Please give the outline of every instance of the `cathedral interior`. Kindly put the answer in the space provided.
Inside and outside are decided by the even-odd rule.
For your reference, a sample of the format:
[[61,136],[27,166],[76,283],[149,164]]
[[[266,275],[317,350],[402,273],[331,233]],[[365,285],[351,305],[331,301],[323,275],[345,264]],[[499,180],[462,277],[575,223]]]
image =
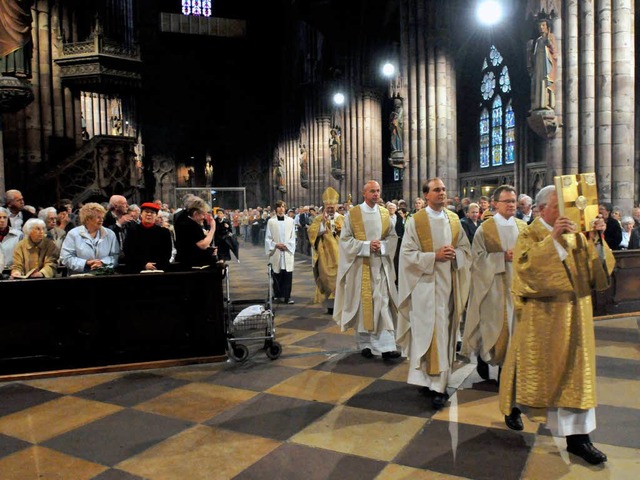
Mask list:
[[[319,203],[321,192],[329,186],[358,200],[363,183],[372,178],[381,182],[384,199],[419,197],[423,181],[434,176],[443,178],[451,195],[476,199],[505,182],[532,196],[557,175],[596,172],[600,198],[628,211],[638,202],[638,144],[636,132],[637,19],[633,2],[542,0],[488,2],[502,8],[479,17],[479,1],[373,0],[308,0],[260,2],[222,0],[214,2],[123,0],[104,2],[22,0],[3,3],[2,58],[2,136],[1,189],[20,188],[29,203],[48,205],[61,198],[105,201],[112,193],[121,193],[135,201],[156,197],[175,205],[178,187],[246,187],[248,207],[271,204],[281,198],[293,206]],[[337,92],[344,96],[341,106],[332,99]],[[381,73],[386,62],[394,72]]]
[[[556,176],[595,173],[598,201],[612,203],[628,216],[640,200],[640,136],[638,132],[639,17],[631,0],[23,0],[0,0],[0,201],[11,188],[21,190],[27,204],[43,208],[65,198],[77,205],[87,201],[107,202],[114,193],[138,204],[156,199],[179,208],[184,190],[196,191],[216,206],[239,209],[270,205],[282,199],[291,207],[322,204],[322,192],[332,186],[344,201],[360,202],[362,186],[372,178],[380,183],[384,200],[404,198],[411,206],[428,178],[441,177],[449,195],[477,199],[505,183],[532,197]],[[480,378],[470,360],[457,357],[446,409],[433,411],[428,395],[407,384],[407,361],[366,359],[354,347],[353,331],[342,332],[319,304],[311,304],[315,287],[310,256],[296,254],[295,305],[279,305],[275,317],[283,355],[274,362],[258,348],[244,363],[233,362],[224,354],[168,364],[156,361],[152,370],[131,365],[74,371],[14,371],[4,357],[19,341],[29,349],[37,336],[50,348],[62,348],[32,325],[46,326],[48,314],[76,319],[100,314],[116,290],[86,287],[79,315],[67,294],[47,294],[58,303],[23,311],[2,323],[0,366],[0,479],[63,478],[107,480],[162,479],[535,479],[586,478],[637,479],[640,469],[638,252],[616,252],[618,282],[611,297],[594,300],[598,393],[598,426],[592,441],[609,456],[608,464],[595,467],[570,455],[546,427],[526,420],[522,433],[508,430],[498,409],[497,366],[489,379]],[[130,286],[111,305],[119,310],[119,323],[150,320],[124,308],[133,304],[149,313],[184,319],[190,315],[174,292],[192,284],[173,282],[162,297],[116,274],[102,282]],[[266,267],[264,249],[244,240],[241,262],[229,263],[232,295],[262,296],[266,287],[255,275]],[[136,341],[148,346],[147,333],[165,334],[169,343],[174,332],[155,324],[141,326]],[[28,287],[26,282],[2,282],[13,311],[28,308],[6,292]],[[216,204],[211,191],[242,189],[246,196]],[[212,292],[189,291],[211,301]]]

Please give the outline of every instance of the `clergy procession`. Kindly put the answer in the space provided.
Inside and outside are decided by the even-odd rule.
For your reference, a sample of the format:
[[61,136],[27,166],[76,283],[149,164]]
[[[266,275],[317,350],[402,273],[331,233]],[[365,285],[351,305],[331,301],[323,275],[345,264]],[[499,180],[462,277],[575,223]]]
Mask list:
[[[423,183],[424,207],[419,206],[406,216],[395,215],[395,202],[386,208],[379,183],[371,179],[362,186],[362,202],[338,214],[339,193],[329,186],[322,195],[322,210],[305,229],[311,246],[313,275],[317,285],[313,303],[321,303],[343,331],[354,330],[355,345],[365,359],[381,358],[390,366],[405,359],[409,362],[407,383],[416,386],[436,411],[446,407],[455,360],[475,363],[478,374],[485,380],[493,379],[499,386],[500,412],[508,429],[523,431],[522,414],[532,421],[543,423],[557,437],[565,437],[567,451],[594,465],[605,463],[608,457],[594,446],[589,435],[596,428],[595,345],[591,292],[608,288],[615,260],[604,236],[606,222],[598,213],[587,223],[578,224],[563,213],[562,193],[552,184],[541,189],[535,199],[537,214],[531,213],[531,197],[520,195],[510,184],[497,187],[490,197],[490,204],[472,237],[467,234],[440,178],[430,178]],[[290,239],[281,250],[292,254],[296,246]],[[267,253],[278,249],[268,235]],[[291,284],[284,280],[289,290],[279,295],[288,300]],[[396,223],[401,221],[403,236],[398,237]]]

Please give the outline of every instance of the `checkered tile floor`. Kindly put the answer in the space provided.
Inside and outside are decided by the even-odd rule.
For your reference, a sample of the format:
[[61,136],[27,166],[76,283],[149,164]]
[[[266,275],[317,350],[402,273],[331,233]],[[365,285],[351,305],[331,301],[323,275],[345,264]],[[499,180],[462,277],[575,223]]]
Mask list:
[[[354,348],[353,332],[341,333],[321,306],[310,303],[314,288],[309,258],[299,257],[294,274],[293,305],[275,305],[276,338],[284,348],[279,359],[269,360],[259,344],[250,346],[250,357],[245,363],[226,362],[157,369],[0,383],[0,480],[57,479],[133,480],[138,479],[265,479],[302,480],[327,479],[437,479],[456,478],[487,479],[637,479],[640,475],[640,326],[636,317],[602,320],[596,322],[598,390],[597,429],[591,438],[610,458],[604,466],[593,467],[564,451],[564,439],[553,438],[546,429],[525,419],[525,430],[518,433],[507,429],[499,412],[496,381],[483,381],[470,363],[458,362],[449,392],[452,397],[444,410],[433,412],[429,398],[416,388],[406,384],[407,362],[363,358]],[[230,263],[231,298],[266,298],[267,280],[264,250],[241,242],[241,263]]]

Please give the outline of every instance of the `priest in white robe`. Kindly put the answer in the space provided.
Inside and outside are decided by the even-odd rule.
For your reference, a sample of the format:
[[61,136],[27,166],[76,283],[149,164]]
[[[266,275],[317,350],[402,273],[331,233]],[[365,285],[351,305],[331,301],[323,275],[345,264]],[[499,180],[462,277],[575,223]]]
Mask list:
[[423,190],[428,206],[412,216],[405,226],[405,232],[400,251],[399,269],[402,273],[399,278],[399,294],[398,343],[402,348],[402,353],[409,358],[408,383],[428,388],[431,392],[433,409],[441,409],[448,398],[446,390],[455,355],[458,327],[468,295],[470,256],[470,244],[457,215],[446,208],[446,187],[440,178],[426,180]]
[[339,260],[333,318],[341,326],[342,332],[354,327],[358,347],[364,357],[369,358],[379,355],[384,359],[398,358],[395,339],[395,328],[397,320],[397,296],[393,258],[396,249],[397,237],[394,226],[387,209],[379,205],[380,195],[380,185],[375,181],[368,181],[363,189],[364,202],[352,208],[345,217],[340,237],[339,248]]
[[515,218],[517,199],[515,188],[509,185],[501,185],[493,193],[494,216],[482,223],[476,232],[471,249],[472,255],[471,277],[472,279],[464,329],[462,353],[468,356],[477,355],[477,371],[484,380],[489,379],[490,374],[488,365],[502,366],[515,323],[515,312],[513,298],[510,291],[513,271],[513,249],[519,234],[527,225],[525,221]]

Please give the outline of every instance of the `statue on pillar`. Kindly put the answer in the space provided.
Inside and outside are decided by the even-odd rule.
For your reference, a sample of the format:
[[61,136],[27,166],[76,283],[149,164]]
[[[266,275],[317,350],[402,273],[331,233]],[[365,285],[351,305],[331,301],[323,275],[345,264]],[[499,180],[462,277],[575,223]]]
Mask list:
[[303,188],[307,189],[309,186],[309,172],[308,153],[306,145],[300,143],[299,150],[299,155],[300,177],[300,183]]
[[274,187],[283,194],[286,193],[286,182],[284,164],[284,159],[275,157],[274,162],[274,169],[273,171]]
[[403,114],[403,99],[398,96],[393,98],[393,110],[390,115],[389,121],[390,139],[390,150],[389,163],[396,168],[404,168],[403,135],[403,123],[404,119]]
[[557,68],[557,49],[555,37],[551,32],[549,19],[544,15],[539,15],[537,19],[538,32],[539,34],[537,38],[529,41],[528,56],[528,70],[531,77],[531,110],[546,109],[554,110],[555,106],[555,84]]
[[341,142],[342,144],[341,133],[341,127],[336,125],[330,129],[330,136],[329,143],[331,163],[331,174],[335,179],[340,180],[344,177],[344,171],[342,167],[341,155],[342,151]]
[[550,138],[554,136],[557,128],[557,120],[555,114],[555,95],[558,53],[556,40],[551,30],[551,18],[543,11],[536,16],[537,30],[537,37],[529,41],[527,46],[528,70],[531,77],[531,107],[528,119],[529,126],[539,135],[544,138]]

